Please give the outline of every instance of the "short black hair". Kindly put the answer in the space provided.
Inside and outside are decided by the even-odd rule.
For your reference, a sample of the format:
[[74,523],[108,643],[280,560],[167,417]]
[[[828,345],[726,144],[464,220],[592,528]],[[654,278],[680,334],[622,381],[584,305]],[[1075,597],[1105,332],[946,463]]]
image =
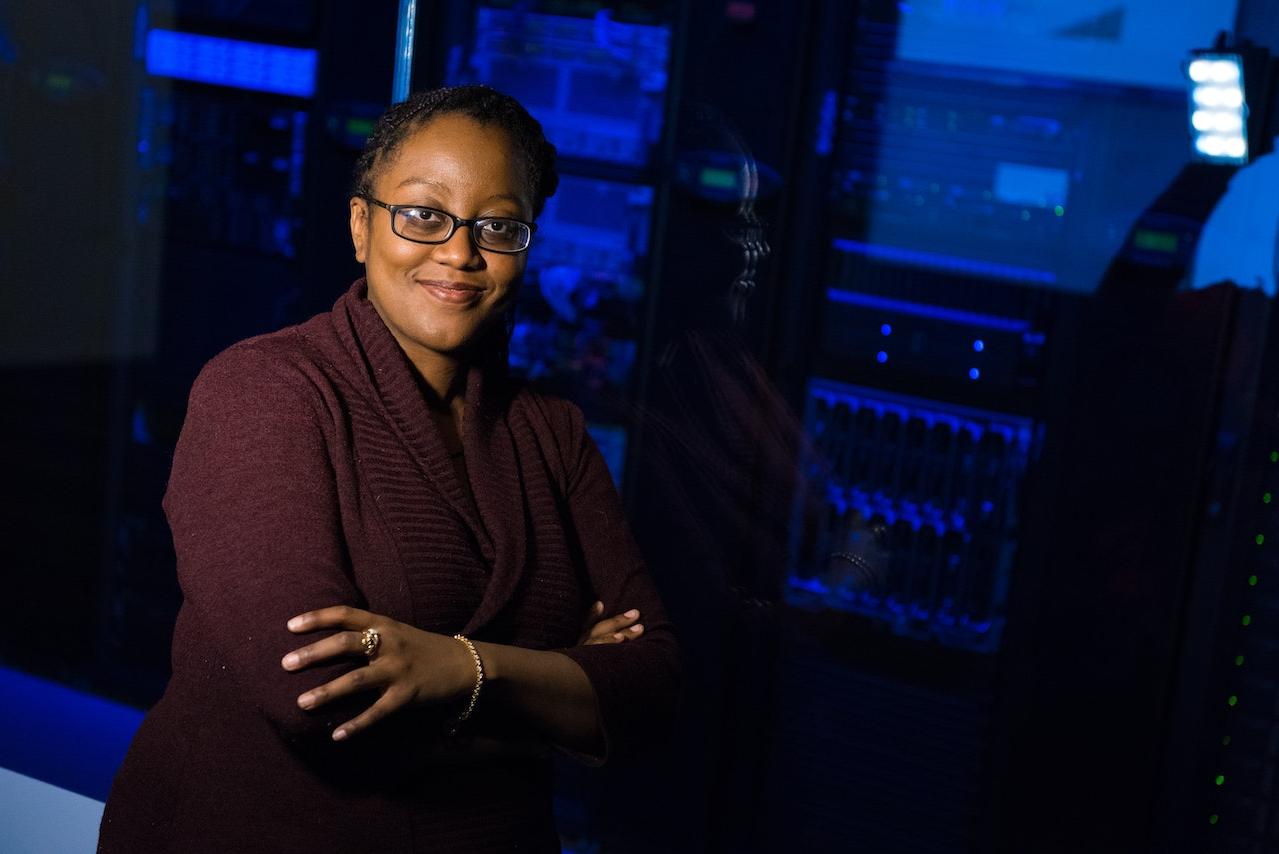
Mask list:
[[546,140],[541,124],[513,97],[481,84],[467,84],[422,91],[389,108],[377,121],[354,168],[351,196],[371,195],[378,172],[406,139],[433,119],[446,114],[465,115],[484,125],[499,127],[506,131],[523,160],[534,217],[540,214],[546,199],[554,194],[558,185],[555,146]]

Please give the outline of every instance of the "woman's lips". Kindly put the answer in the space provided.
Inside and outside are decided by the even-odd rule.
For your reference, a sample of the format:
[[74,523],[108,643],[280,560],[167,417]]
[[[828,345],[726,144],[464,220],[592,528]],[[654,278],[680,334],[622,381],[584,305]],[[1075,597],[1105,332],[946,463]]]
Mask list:
[[417,280],[431,295],[441,302],[452,305],[469,305],[480,301],[483,294],[482,288],[461,283],[442,280]]

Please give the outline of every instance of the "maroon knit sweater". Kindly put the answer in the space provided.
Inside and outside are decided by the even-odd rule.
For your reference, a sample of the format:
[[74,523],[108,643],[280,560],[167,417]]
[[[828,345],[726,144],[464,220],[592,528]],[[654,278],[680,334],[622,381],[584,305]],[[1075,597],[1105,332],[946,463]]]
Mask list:
[[[550,756],[441,763],[437,757],[442,723],[456,708],[403,711],[345,742],[332,742],[331,731],[371,702],[369,694],[306,711],[296,706],[296,696],[361,664],[348,660],[291,674],[278,663],[285,653],[324,635],[293,635],[284,624],[296,613],[346,603],[434,632],[538,649],[561,649],[584,669],[597,695],[610,756],[633,747],[671,717],[678,688],[678,652],[673,632],[632,538],[608,471],[575,405],[486,380],[477,368],[468,377],[463,443],[473,503],[449,458],[410,363],[368,299],[360,279],[327,312],[293,327],[236,344],[208,363],[194,383],[164,502],[184,597],[172,640],[172,681],[143,722],[111,790],[101,825],[99,852],[406,852],[559,851],[552,814]],[[641,639],[618,645],[574,647],[587,606],[598,597],[609,614],[638,607],[646,629]],[[473,726],[480,733],[510,734],[499,698],[481,696]]]

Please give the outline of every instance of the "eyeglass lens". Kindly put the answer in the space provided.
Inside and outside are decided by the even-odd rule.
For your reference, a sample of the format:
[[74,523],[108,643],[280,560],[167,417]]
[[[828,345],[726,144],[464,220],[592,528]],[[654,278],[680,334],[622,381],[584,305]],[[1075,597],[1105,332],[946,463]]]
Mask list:
[[[441,242],[451,237],[452,219],[443,213],[429,208],[412,207],[399,209],[396,213],[397,232],[405,238],[428,242]],[[472,233],[479,246],[499,251],[520,251],[528,245],[531,234],[528,226],[521,222],[509,219],[494,218],[482,220],[472,227]]]

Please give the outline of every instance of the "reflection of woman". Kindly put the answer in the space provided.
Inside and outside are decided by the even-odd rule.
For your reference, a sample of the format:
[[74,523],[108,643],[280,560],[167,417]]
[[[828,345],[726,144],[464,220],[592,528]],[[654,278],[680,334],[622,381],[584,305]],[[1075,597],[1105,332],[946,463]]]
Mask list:
[[[173,638],[173,676],[164,696],[147,717],[114,784],[101,826],[100,851],[559,851],[552,815],[549,744],[596,763],[633,746],[671,712],[678,678],[678,651],[660,603],[632,540],[607,470],[576,407],[506,383],[501,366],[507,320],[536,216],[556,185],[553,154],[537,123],[513,100],[480,86],[423,92],[381,118],[357,167],[349,219],[357,258],[367,271],[329,311],[297,326],[239,343],[209,362],[194,385],[165,500],[185,599]],[[581,623],[625,608],[632,610],[580,637]]]

